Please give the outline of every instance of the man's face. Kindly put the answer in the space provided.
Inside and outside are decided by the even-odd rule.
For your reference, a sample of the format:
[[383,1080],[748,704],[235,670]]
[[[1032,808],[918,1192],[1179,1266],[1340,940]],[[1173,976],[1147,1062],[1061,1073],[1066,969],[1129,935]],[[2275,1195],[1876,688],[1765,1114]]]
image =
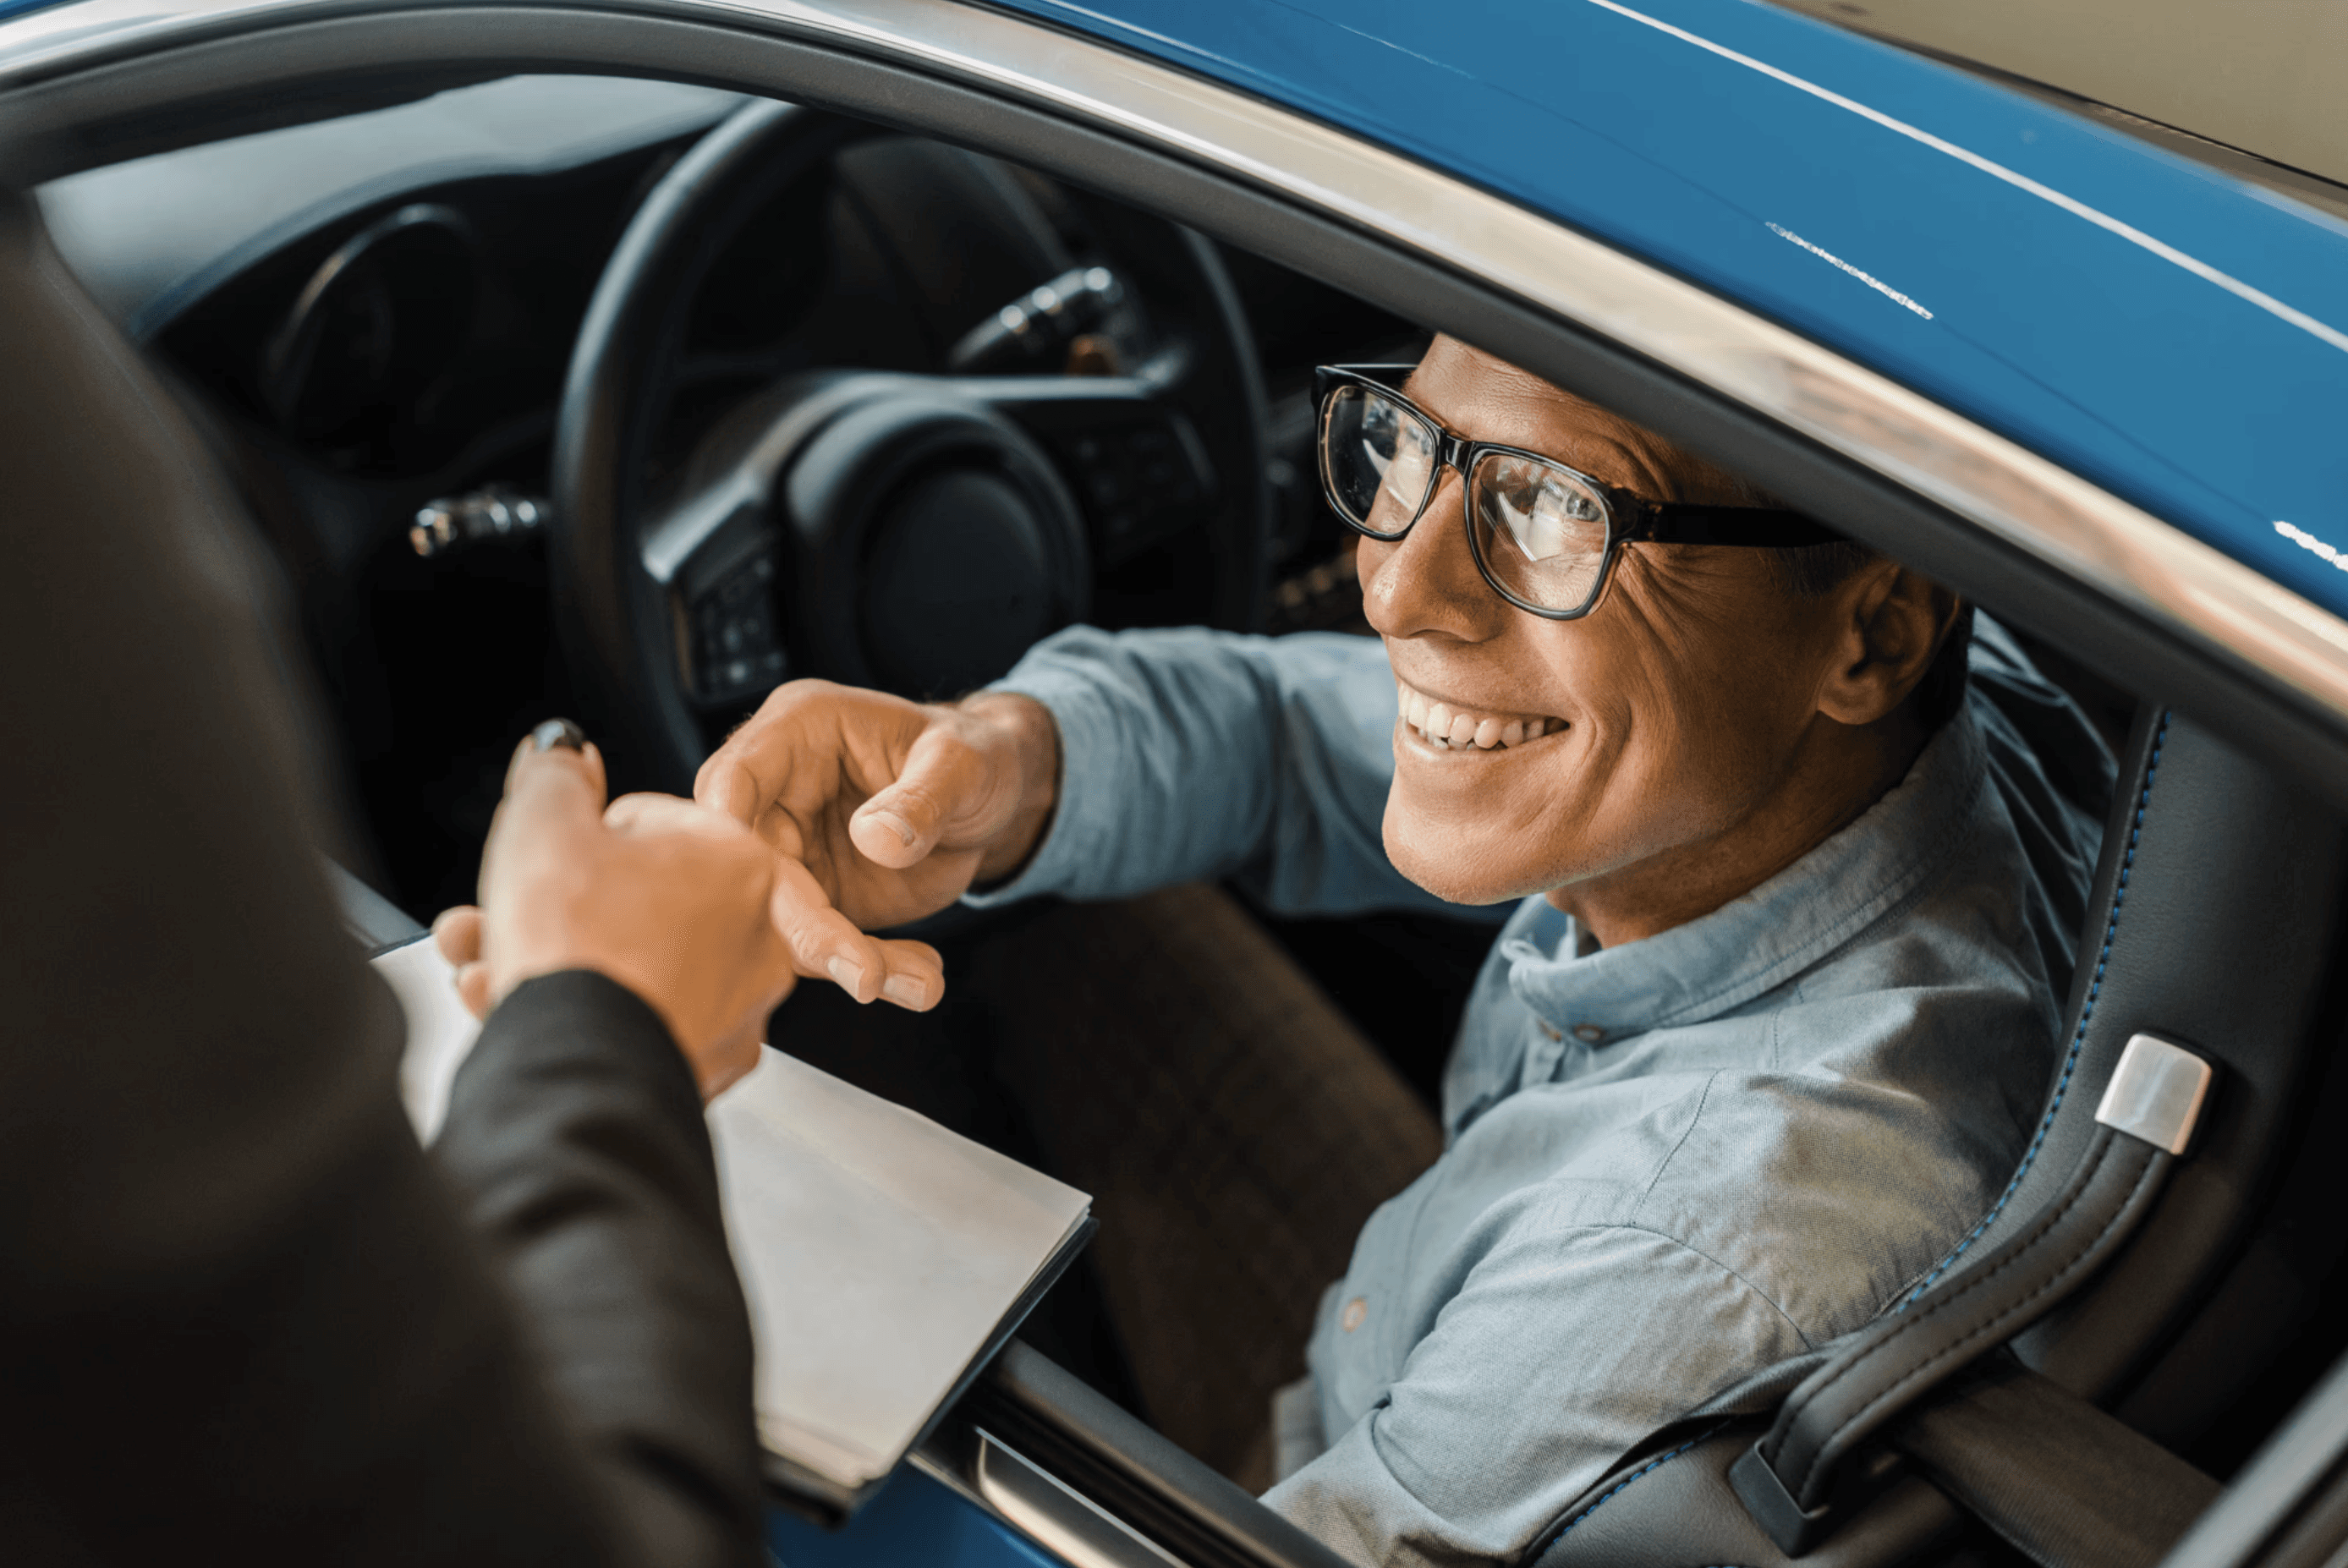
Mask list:
[[[1426,512],[1401,542],[1361,542],[1359,559],[1368,619],[1384,638],[1400,687],[1385,841],[1394,864],[1415,882],[1456,903],[1476,903],[1649,875],[1725,846],[1761,818],[1783,819],[1786,791],[1818,725],[1818,691],[1837,655],[1834,594],[1806,602],[1777,584],[1765,551],[1739,548],[1629,546],[1599,607],[1579,621],[1548,622],[1508,604],[1478,575],[1461,523],[1461,478],[1447,469]],[[1731,478],[1648,432],[1494,357],[1448,339],[1438,339],[1405,388],[1415,402],[1459,435],[1529,449],[1653,500],[1745,504]],[[1421,728],[1447,721],[1460,736],[1462,713],[1489,739],[1517,723],[1546,731],[1511,745],[1431,745]]]

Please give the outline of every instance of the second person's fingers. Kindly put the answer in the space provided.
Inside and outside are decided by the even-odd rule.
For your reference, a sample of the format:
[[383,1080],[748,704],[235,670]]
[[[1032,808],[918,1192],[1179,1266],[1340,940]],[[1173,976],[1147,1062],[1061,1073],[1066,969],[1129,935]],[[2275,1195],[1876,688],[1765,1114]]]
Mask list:
[[600,752],[589,742],[572,743],[578,731],[565,720],[550,720],[527,736],[517,748],[507,775],[503,806],[524,805],[532,817],[571,817],[585,811],[599,816],[604,807],[605,778]]
[[603,813],[604,825],[616,833],[631,835],[684,832],[717,841],[748,837],[739,820],[683,798],[653,792],[633,792],[613,801]]
[[481,954],[483,921],[481,911],[476,905],[458,905],[444,911],[434,921],[431,930],[437,946],[442,956],[453,965],[459,966],[478,961]]
[[490,975],[487,963],[476,961],[465,964],[458,968],[454,977],[454,983],[460,1002],[476,1019],[486,1020],[492,1005]]

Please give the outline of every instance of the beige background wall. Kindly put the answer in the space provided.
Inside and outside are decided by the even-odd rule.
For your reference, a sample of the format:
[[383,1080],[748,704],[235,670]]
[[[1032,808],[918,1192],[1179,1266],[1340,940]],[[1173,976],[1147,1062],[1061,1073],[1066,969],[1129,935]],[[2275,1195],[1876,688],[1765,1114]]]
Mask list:
[[2340,181],[2348,182],[2348,0],[1780,0],[1789,7],[1847,26],[1979,62]]

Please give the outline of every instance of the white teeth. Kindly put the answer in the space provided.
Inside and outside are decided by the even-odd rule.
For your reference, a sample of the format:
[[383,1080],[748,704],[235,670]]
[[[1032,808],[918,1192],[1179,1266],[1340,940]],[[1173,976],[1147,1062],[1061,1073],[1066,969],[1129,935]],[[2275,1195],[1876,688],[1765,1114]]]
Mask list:
[[1504,717],[1453,708],[1445,702],[1430,699],[1397,678],[1397,706],[1399,717],[1426,744],[1438,749],[1503,749],[1568,727],[1562,719],[1539,717]]

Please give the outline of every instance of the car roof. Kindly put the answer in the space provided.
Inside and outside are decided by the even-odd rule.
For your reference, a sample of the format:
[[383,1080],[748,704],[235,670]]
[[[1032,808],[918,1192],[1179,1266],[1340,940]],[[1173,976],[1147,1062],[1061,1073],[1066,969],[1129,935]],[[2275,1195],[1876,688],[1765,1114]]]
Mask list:
[[1374,139],[1679,273],[1883,372],[2168,520],[2337,614],[2348,609],[2348,222],[1975,74],[1787,11],[1737,0],[1004,0],[1007,7],[1169,61]]

